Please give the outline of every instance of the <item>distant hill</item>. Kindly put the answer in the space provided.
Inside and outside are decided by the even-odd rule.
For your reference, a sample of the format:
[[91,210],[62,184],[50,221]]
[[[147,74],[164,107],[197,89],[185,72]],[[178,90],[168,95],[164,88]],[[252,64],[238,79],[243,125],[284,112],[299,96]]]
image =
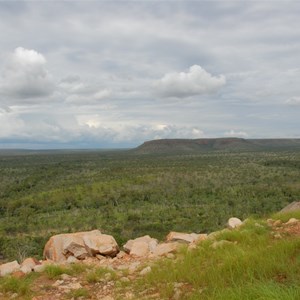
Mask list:
[[192,139],[164,139],[147,141],[133,150],[136,153],[144,154],[159,153],[181,153],[192,152],[223,151],[246,151],[267,150],[300,149],[300,139],[248,139],[229,137],[231,138],[214,138]]

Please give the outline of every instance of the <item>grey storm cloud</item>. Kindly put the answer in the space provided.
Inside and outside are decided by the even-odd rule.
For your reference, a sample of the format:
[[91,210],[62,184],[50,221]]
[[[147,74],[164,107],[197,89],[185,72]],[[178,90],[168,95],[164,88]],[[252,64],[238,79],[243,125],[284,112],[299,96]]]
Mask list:
[[71,145],[84,141],[85,148],[100,145],[135,145],[147,139],[169,137],[206,137],[230,135],[253,137],[294,137],[299,135],[300,120],[299,111],[300,79],[300,2],[296,1],[142,1],[14,1],[2,0],[0,4],[0,38],[1,42],[0,61],[0,142],[6,140],[34,141],[34,145],[54,142],[63,146],[66,140]]

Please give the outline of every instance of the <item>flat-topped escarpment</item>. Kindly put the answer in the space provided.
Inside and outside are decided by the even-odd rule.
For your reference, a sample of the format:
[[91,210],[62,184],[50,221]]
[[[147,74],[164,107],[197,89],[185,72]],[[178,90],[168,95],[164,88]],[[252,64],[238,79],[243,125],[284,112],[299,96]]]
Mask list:
[[196,152],[221,151],[246,151],[292,149],[300,149],[300,139],[247,139],[230,137],[228,138],[212,138],[190,139],[163,139],[147,141],[133,150],[136,153],[146,154],[147,153],[165,153]]

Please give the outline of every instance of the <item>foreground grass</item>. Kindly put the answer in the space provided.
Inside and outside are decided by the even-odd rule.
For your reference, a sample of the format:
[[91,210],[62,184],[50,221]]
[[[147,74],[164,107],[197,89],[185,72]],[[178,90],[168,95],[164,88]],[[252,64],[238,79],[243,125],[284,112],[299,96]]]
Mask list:
[[[168,299],[174,297],[176,284],[182,284],[180,299],[188,299],[192,300],[201,299],[247,299],[251,300],[262,299],[280,299],[285,300],[300,299],[300,238],[274,239],[271,233],[271,229],[263,222],[249,221],[241,229],[232,231],[223,230],[212,240],[205,241],[196,249],[192,251],[183,250],[181,256],[176,261],[168,260],[160,261],[149,275],[139,281],[135,286],[137,293],[148,288],[155,289],[160,293],[161,299]],[[216,241],[225,240],[231,242],[222,244],[214,249],[211,245]]]
[[32,284],[34,281],[39,275],[40,274],[33,273],[23,278],[17,278],[10,276],[0,278],[0,292],[4,294],[10,293],[11,294],[16,294],[22,298],[20,299],[31,299],[32,292],[31,288]]
[[[66,266],[48,265],[43,274],[31,274],[21,279],[10,277],[0,278],[0,292],[7,296],[17,292],[19,299],[30,299],[35,280],[39,276],[55,281],[64,273],[78,278],[87,285],[80,289],[71,291],[66,295],[67,299],[91,299],[95,286],[110,281],[114,281],[117,287],[114,291],[115,299],[124,299],[127,292],[132,293],[132,299],[146,299],[215,300],[296,300],[300,299],[300,238],[284,233],[279,237],[274,234],[275,229],[269,226],[266,221],[249,219],[239,229],[233,230],[225,229],[211,235],[209,239],[200,243],[195,249],[189,251],[187,247],[181,248],[175,259],[161,259],[152,265],[152,271],[144,276],[140,276],[138,271],[130,280],[124,283],[120,280],[121,276],[128,276],[106,268],[77,264]],[[298,217],[299,213],[276,214],[279,219],[286,221],[291,217]]]

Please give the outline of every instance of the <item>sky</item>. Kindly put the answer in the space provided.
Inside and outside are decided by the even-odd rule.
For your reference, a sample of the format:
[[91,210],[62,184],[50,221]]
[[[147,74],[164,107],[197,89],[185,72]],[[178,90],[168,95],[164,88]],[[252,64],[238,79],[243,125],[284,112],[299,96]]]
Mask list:
[[49,1],[6,1],[0,0],[0,148],[50,149],[55,148],[121,148],[134,147],[148,140],[166,138],[200,138],[223,137],[262,138],[300,138],[300,2],[284,0],[278,1],[210,1]]

